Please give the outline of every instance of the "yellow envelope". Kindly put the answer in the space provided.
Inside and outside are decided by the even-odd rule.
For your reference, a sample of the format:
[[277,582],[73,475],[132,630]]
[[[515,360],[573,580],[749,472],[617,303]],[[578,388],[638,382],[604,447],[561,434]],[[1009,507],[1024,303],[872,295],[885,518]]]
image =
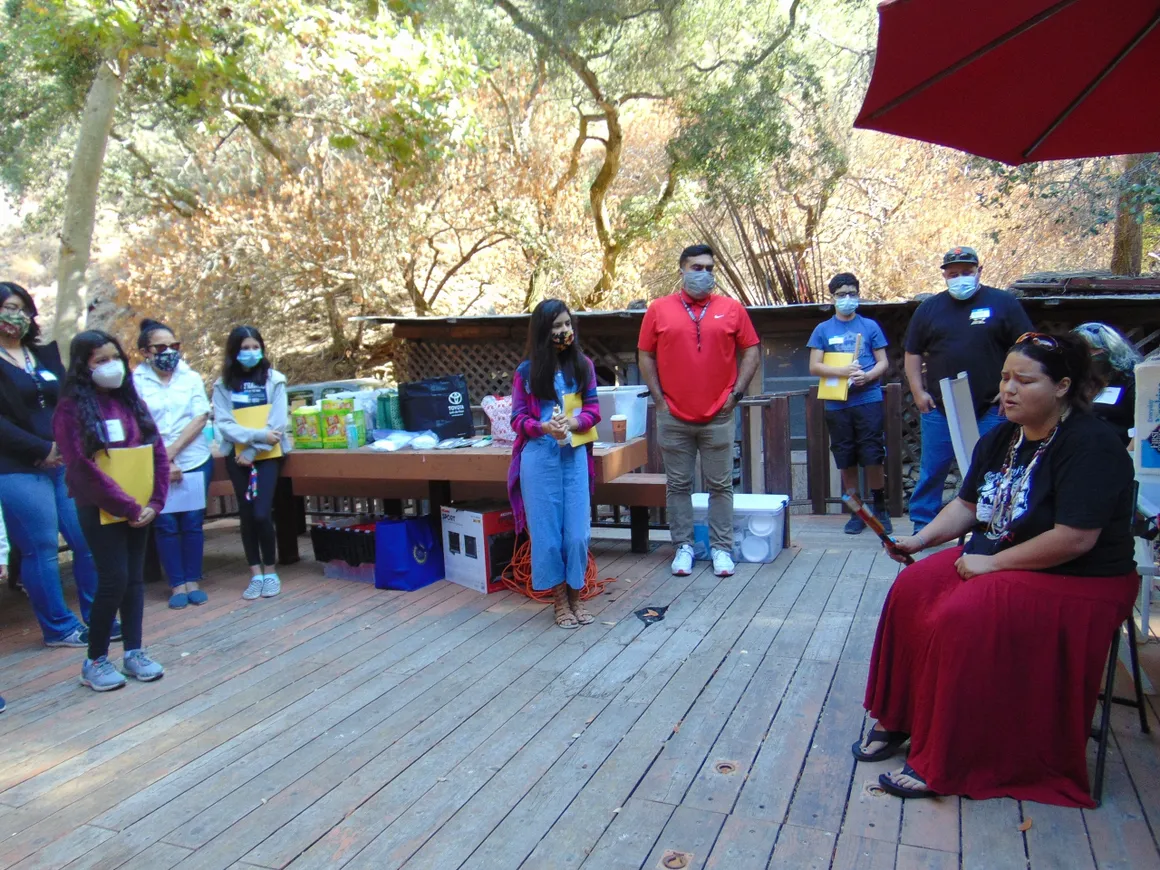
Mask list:
[[[818,398],[835,401],[847,401],[848,395],[849,379],[844,377],[823,377],[819,378]],[[830,352],[823,354],[823,365],[838,367],[844,367],[853,363],[855,355],[851,353]]]
[[[264,429],[268,427],[268,420],[271,409],[271,404],[263,404],[233,410],[234,418],[239,425],[250,429]],[[266,451],[258,451],[254,459],[271,459],[283,457],[282,447],[280,442]],[[235,444],[235,455],[246,447]]]
[[[150,444],[131,448],[112,448],[107,451],[101,451],[96,454],[95,461],[100,470],[115,481],[124,492],[142,506],[147,505],[153,493],[154,477],[154,450]],[[127,521],[122,517],[116,517],[101,510],[100,515],[101,525]]]
[[[566,393],[564,397],[564,416],[572,419],[583,407],[583,397],[578,393]],[[584,433],[573,432],[570,436],[572,447],[578,447],[597,440],[597,433],[594,427]]]

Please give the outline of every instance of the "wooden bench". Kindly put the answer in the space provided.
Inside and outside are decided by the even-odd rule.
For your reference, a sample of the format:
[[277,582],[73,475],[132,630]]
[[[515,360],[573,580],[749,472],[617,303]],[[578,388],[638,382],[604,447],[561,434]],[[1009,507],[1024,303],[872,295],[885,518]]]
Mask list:
[[666,478],[664,474],[641,472],[631,472],[604,483],[596,484],[595,504],[628,506],[630,514],[631,550],[635,553],[647,553],[649,547],[650,507],[666,507]]

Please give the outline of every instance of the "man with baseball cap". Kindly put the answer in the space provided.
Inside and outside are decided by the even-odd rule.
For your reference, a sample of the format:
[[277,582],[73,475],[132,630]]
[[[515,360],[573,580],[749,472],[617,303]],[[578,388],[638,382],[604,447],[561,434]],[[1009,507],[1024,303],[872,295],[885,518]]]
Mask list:
[[910,501],[910,515],[916,535],[942,508],[943,490],[954,454],[938,381],[967,372],[981,436],[1001,421],[997,403],[1002,367],[1008,351],[1020,335],[1034,328],[1017,299],[1009,293],[980,283],[982,269],[975,249],[958,245],[942,256],[942,270],[947,289],[922,302],[911,319],[905,339],[905,371],[914,400],[921,415],[921,472]]

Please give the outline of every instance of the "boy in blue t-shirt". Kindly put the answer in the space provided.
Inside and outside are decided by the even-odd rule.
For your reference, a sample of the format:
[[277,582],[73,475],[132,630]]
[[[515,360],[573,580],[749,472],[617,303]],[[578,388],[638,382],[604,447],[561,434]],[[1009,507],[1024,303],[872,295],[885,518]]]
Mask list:
[[[883,395],[879,380],[887,369],[886,338],[877,322],[856,314],[860,287],[857,277],[850,273],[839,273],[831,279],[828,286],[834,301],[835,315],[815,328],[808,342],[810,350],[810,374],[821,377],[844,377],[849,379],[849,392],[846,401],[825,400],[825,415],[835,462],[840,471],[844,491],[853,495],[859,495],[858,466],[865,468],[872,499],[872,510],[889,534],[893,527],[885,503],[883,462],[885,457]],[[822,361],[825,352],[853,353],[857,346],[859,355],[851,365],[843,367],[827,366]],[[859,534],[866,526],[857,516],[851,516],[844,529],[847,534]]]

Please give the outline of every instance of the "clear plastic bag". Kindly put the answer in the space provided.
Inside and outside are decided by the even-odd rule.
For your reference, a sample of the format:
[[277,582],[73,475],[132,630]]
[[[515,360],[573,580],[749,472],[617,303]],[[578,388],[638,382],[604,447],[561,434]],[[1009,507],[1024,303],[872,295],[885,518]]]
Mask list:
[[387,452],[395,452],[411,445],[417,434],[400,430],[375,430],[374,434],[376,440],[370,445],[372,450]]

